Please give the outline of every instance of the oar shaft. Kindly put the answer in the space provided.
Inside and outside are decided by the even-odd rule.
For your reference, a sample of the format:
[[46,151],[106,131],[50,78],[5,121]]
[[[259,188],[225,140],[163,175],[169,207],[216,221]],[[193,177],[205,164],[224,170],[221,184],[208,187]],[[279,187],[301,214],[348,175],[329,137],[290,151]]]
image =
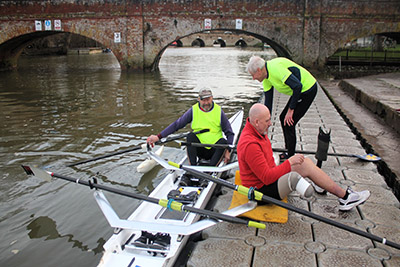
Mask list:
[[180,145],[183,146],[188,146],[201,147],[205,147],[222,148],[235,148],[231,145],[225,144],[207,144],[191,142],[181,142]]
[[134,147],[129,149],[123,150],[108,154],[96,157],[91,159],[85,160],[84,160],[67,165],[67,167],[71,167],[79,165],[90,162],[95,161],[106,158],[114,156],[121,154],[130,152],[141,149],[141,146],[136,146]]
[[[395,248],[400,249],[400,244],[395,243],[385,239],[369,233],[341,223],[332,220],[321,216],[303,209],[301,209],[291,205],[268,196],[264,195],[260,192],[254,191],[255,198],[256,200],[274,204],[281,207],[309,217],[328,224],[353,233],[367,238],[387,245]],[[250,189],[246,187],[242,186],[238,186],[224,180],[215,178],[210,175],[189,168],[175,163],[169,163],[175,167],[179,167],[187,172],[199,178],[203,178],[205,179],[222,185],[237,191],[242,194],[247,196]]]
[[[337,153],[327,153],[327,155],[331,156],[348,157],[357,157],[357,156],[353,154]],[[295,150],[295,153],[308,154],[316,154],[316,152],[314,151],[299,150]],[[275,152],[287,152],[287,149],[279,148],[273,148],[272,150]]]
[[[139,145],[132,148],[127,149],[104,155],[100,156],[90,159],[84,160],[67,165],[67,167],[71,167],[91,162],[110,157],[130,152],[141,149],[142,145]],[[155,143],[157,145],[180,139],[187,136],[190,133],[185,133],[173,137],[167,138],[166,138]],[[198,131],[192,133],[197,134],[207,132],[210,130],[208,129],[205,129]]]

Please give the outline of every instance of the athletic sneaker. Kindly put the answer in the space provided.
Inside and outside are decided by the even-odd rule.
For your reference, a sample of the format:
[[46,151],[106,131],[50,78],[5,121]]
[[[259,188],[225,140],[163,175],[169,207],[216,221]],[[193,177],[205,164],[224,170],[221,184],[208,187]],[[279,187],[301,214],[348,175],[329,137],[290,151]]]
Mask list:
[[311,180],[311,183],[314,188],[315,192],[322,195],[327,194],[327,191],[323,188],[320,187],[313,182]]
[[363,203],[369,198],[370,194],[371,193],[367,190],[359,192],[357,192],[353,191],[349,186],[347,189],[348,195],[347,199],[345,199],[339,198],[339,210],[343,211],[347,211]]

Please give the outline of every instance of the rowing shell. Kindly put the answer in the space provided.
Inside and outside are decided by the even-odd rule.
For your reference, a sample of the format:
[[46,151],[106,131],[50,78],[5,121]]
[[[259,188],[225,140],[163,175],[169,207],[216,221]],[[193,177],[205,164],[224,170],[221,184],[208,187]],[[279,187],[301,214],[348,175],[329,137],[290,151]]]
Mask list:
[[[110,266],[173,266],[179,254],[186,244],[189,238],[190,234],[197,232],[216,224],[219,221],[212,219],[199,220],[200,216],[194,213],[179,212],[147,202],[141,203],[137,209],[125,220],[121,220],[116,214],[103,194],[95,191],[95,198],[111,226],[115,228],[114,234],[104,245],[104,254],[99,264],[100,267]],[[153,191],[149,196],[164,199],[168,199],[168,194],[179,190],[180,194],[184,196],[192,195],[197,193],[197,199],[192,203],[187,204],[197,208],[204,209],[211,197],[217,184],[210,182],[205,185],[198,185],[184,186],[180,185],[181,179],[183,174],[183,170],[174,170],[169,173]],[[145,244],[139,242],[140,238],[145,233],[141,231],[145,231],[151,236],[167,236],[168,243],[164,246],[154,246],[154,244]],[[236,144],[243,120],[243,109],[229,119],[233,131],[235,135],[233,144]],[[227,169],[223,167],[223,162],[217,167],[198,166],[198,170],[203,171],[219,171],[214,173],[218,176]],[[254,204],[253,205],[241,206],[236,210],[223,212],[226,214],[237,216],[245,212],[254,208]],[[189,162],[186,156],[179,162],[182,164]],[[231,167],[237,167],[237,164],[229,164],[228,169]]]

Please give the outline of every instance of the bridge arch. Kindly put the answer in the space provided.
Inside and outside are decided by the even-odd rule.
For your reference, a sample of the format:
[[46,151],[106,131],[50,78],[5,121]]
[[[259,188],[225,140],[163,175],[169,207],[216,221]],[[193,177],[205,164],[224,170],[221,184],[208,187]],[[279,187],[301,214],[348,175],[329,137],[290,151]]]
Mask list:
[[241,38],[235,43],[235,47],[246,47],[248,46],[246,42]]
[[200,38],[196,38],[191,44],[192,48],[194,46],[205,47],[205,42]]
[[[101,42],[105,40],[97,40],[92,38],[94,37],[87,36],[83,34],[79,34],[71,32],[63,31],[33,31],[15,36],[11,38],[0,44],[0,71],[16,69],[17,68],[18,60],[24,50],[30,45],[41,39],[49,36],[68,33],[83,36],[92,40],[100,44],[102,48],[109,48]],[[121,63],[117,56],[119,62],[121,68]]]
[[[218,29],[206,30],[190,33],[184,36],[181,36],[178,40],[198,34],[202,33],[215,32],[231,32],[238,35],[248,35],[258,39],[263,43],[267,44],[274,50],[278,57],[286,57],[292,60],[292,57],[288,50],[284,46],[269,38],[256,33],[247,31],[227,28],[222,28]],[[162,47],[155,58],[151,66],[151,70],[158,70],[158,66],[161,58],[163,54],[170,44],[175,41],[168,40],[170,41]],[[197,37],[193,42],[201,40],[203,46],[205,45],[204,41]],[[220,43],[226,43],[221,39],[217,39],[216,42]]]
[[59,32],[33,32],[31,33],[25,33],[10,39],[0,44],[0,70],[4,70],[15,69],[17,66],[18,59],[23,51],[29,44],[38,39],[56,34]]
[[219,45],[221,47],[226,47],[226,43],[220,36],[218,39],[213,41],[213,45]]

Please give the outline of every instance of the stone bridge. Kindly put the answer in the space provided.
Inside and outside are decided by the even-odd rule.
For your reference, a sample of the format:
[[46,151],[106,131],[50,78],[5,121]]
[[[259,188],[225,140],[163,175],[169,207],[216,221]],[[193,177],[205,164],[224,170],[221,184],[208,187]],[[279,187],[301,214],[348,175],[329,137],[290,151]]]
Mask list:
[[94,40],[111,49],[120,63],[122,69],[157,69],[160,58],[168,45],[185,37],[207,31],[228,31],[241,35],[248,35],[256,38],[272,47],[278,56],[286,56],[307,67],[320,67],[324,65],[328,57],[349,41],[361,37],[379,34],[400,32],[400,0],[356,0],[352,1],[340,0],[270,0],[266,1],[252,0],[205,0],[201,1],[193,0],[60,0],[45,1],[31,0],[12,1],[1,0],[0,5],[0,70],[17,68],[17,61],[24,48],[36,39],[62,32],[68,32],[85,36]]

